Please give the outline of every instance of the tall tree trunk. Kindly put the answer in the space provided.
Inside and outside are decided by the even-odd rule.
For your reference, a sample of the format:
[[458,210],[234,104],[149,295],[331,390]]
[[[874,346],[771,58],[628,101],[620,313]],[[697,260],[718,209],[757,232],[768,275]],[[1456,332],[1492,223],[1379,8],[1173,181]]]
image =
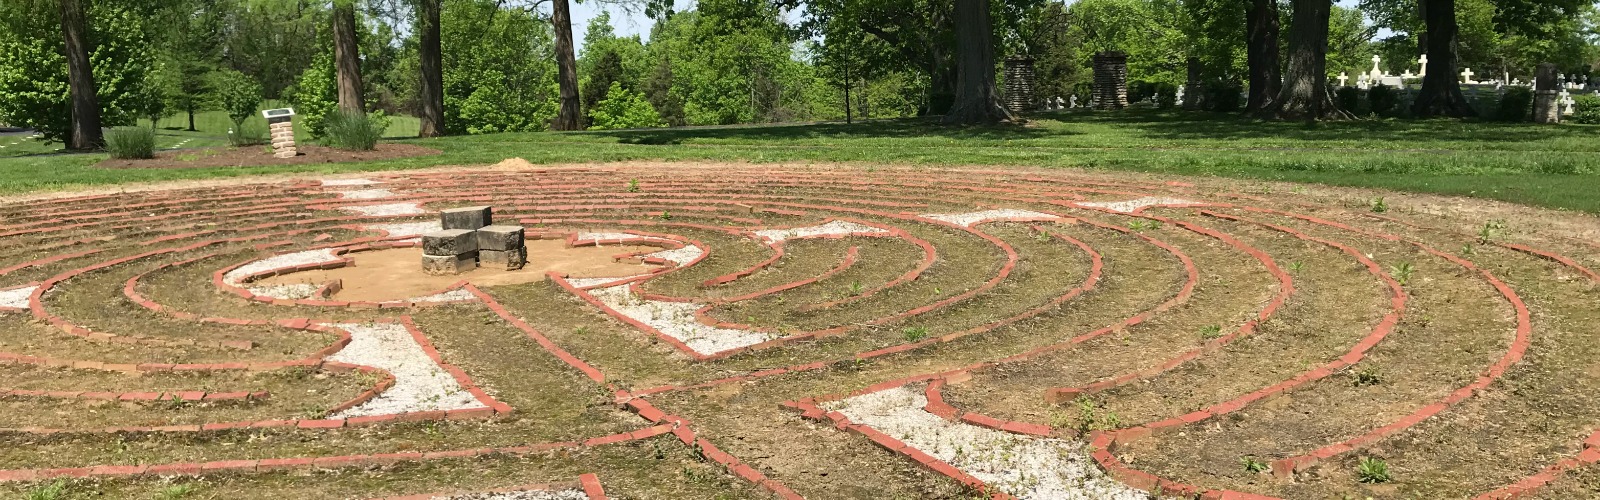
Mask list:
[[955,19],[957,74],[954,104],[944,118],[946,124],[989,124],[1015,120],[1014,116],[1003,105],[997,91],[993,42],[993,25],[990,17],[990,0],[955,0]]
[[363,85],[361,73],[354,0],[335,0],[332,15],[332,29],[337,77],[338,106],[340,110],[352,113],[364,113],[363,92]]
[[60,0],[61,21],[69,73],[69,90],[71,106],[71,121],[68,148],[78,150],[97,149],[103,145],[100,110],[97,93],[89,57],[84,5],[78,0]]
[[579,93],[570,16],[569,0],[552,0],[552,20],[555,32],[555,48],[558,67],[558,77],[560,104],[557,118],[552,125],[553,130],[579,130],[581,114]]
[[445,135],[444,98],[442,72],[441,20],[442,0],[421,0],[421,25],[419,49],[421,81],[419,86],[420,108],[420,124],[419,137],[436,137]]
[[1327,80],[1326,61],[1332,0],[1292,0],[1292,9],[1288,69],[1282,88],[1275,100],[1260,113],[1263,118],[1286,120],[1339,120],[1354,119],[1353,115],[1339,108],[1333,99]]
[[1455,12],[1455,0],[1419,0],[1424,6],[1426,30],[1428,65],[1421,89],[1413,105],[1413,113],[1419,117],[1441,116],[1458,117],[1476,116],[1476,112],[1470,105],[1461,91],[1456,71],[1457,54],[1456,47],[1458,28]]
[[1249,76],[1249,92],[1246,111],[1250,113],[1258,112],[1270,105],[1281,90],[1282,73],[1279,49],[1280,19],[1277,0],[1252,0],[1252,5],[1247,15],[1247,60]]
[[195,110],[192,106],[185,111],[187,111],[188,125],[188,131],[193,132],[197,131],[195,123]]

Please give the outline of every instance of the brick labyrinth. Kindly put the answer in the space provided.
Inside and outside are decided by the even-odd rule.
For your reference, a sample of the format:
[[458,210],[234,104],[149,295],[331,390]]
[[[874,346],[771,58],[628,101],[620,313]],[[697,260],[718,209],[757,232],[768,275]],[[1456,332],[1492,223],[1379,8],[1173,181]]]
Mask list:
[[[690,169],[669,174],[599,167],[516,172],[377,174],[362,178],[80,197],[0,206],[0,489],[20,492],[61,480],[74,487],[136,497],[188,480],[234,497],[424,498],[514,492],[533,498],[1033,498],[1324,498],[1337,495],[1505,498],[1594,494],[1587,470],[1600,459],[1599,356],[1600,244],[1488,222],[1388,213],[1291,194],[1248,194],[1194,185],[1028,171]],[[418,247],[417,235],[438,229],[438,209],[492,204],[497,223],[522,223],[530,239],[559,239],[572,249],[629,245],[611,258],[638,266],[628,275],[592,276],[560,270],[518,285],[478,286],[471,275],[441,290],[386,301],[343,300],[340,282],[265,285],[264,279],[352,265],[361,252]],[[1384,459],[1393,478],[1364,482],[1357,463]]]

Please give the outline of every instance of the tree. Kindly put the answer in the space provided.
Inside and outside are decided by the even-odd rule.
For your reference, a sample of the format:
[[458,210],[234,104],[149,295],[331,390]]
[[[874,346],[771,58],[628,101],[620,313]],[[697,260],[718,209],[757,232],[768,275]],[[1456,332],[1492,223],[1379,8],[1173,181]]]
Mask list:
[[1273,102],[1259,113],[1265,118],[1288,120],[1330,120],[1353,119],[1353,115],[1339,108],[1333,99],[1327,82],[1326,59],[1332,0],[1292,0],[1292,9],[1288,70],[1282,88]]
[[359,48],[354,0],[334,0],[331,18],[337,86],[338,106],[341,111],[348,113],[362,114],[365,110]]
[[993,28],[989,0],[955,0],[957,75],[955,101],[943,121],[948,124],[989,124],[1012,121],[1016,118],[1003,105],[996,87],[995,66],[996,62],[993,43]]
[[554,26],[558,84],[560,88],[559,112],[552,126],[552,130],[581,130],[580,117],[579,93],[570,16],[570,8],[568,0],[551,0],[552,8],[552,22]]
[[231,69],[221,69],[210,76],[213,81],[212,86],[215,90],[214,97],[219,109],[223,110],[233,122],[233,130],[242,131],[244,121],[256,113],[262,100],[262,86],[250,76]]
[[209,75],[221,65],[222,57],[224,16],[237,6],[224,4],[217,0],[175,0],[159,13],[177,25],[177,30],[163,25],[157,32],[163,75],[161,81],[165,86],[166,106],[187,113],[188,131],[195,131],[195,115],[201,108],[206,95],[211,93]]
[[441,15],[442,52],[449,55],[443,67],[445,124],[450,135],[546,130],[556,114],[558,90],[556,84],[550,24],[528,10],[501,6],[497,0],[453,0],[444,4]]
[[[0,120],[16,126],[36,129],[47,141],[66,142],[73,140],[74,125],[68,66],[59,4],[53,0],[0,0]],[[149,12],[133,9],[143,4],[97,2],[84,13],[85,39],[94,43],[83,47],[88,50],[97,104],[95,111],[102,125],[130,125],[148,111],[149,85],[155,65],[142,22],[149,17]]]
[[446,128],[445,123],[441,29],[442,0],[420,0],[418,56],[421,76],[418,88],[420,128],[418,133],[422,137],[435,137],[444,135]]
[[84,10],[79,0],[59,0],[60,10],[60,20],[65,41],[65,53],[67,61],[71,117],[69,148],[81,150],[98,149],[103,143],[100,108],[93,72],[90,62],[88,32]]
[[589,108],[592,118],[591,130],[608,130],[637,128],[660,127],[666,125],[652,106],[640,93],[622,88],[619,82],[611,82],[608,86],[607,97]]
[[589,73],[582,91],[582,109],[588,111],[590,115],[586,121],[592,122],[594,109],[600,102],[607,99],[614,84],[619,88],[631,90],[632,85],[623,82],[623,70],[621,56],[614,51],[607,50],[593,63],[593,69]]
[[1249,93],[1245,112],[1258,112],[1268,107],[1280,92],[1282,85],[1281,64],[1279,56],[1279,16],[1277,0],[1251,0],[1251,7],[1247,16],[1247,34],[1248,38],[1247,61],[1249,72]]
[[1456,71],[1458,26],[1456,19],[1455,0],[1420,0],[1427,29],[1426,45],[1428,58],[1428,66],[1421,90],[1413,104],[1412,111],[1418,117],[1442,116],[1457,117],[1476,116],[1475,112],[1460,89]]

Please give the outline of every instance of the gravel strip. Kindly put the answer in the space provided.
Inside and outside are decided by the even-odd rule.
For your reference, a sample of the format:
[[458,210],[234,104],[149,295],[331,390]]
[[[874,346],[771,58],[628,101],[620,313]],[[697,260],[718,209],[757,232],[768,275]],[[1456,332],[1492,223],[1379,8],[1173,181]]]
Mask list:
[[950,214],[925,214],[920,216],[925,218],[939,220],[967,227],[986,220],[1000,219],[1015,221],[1043,221],[1060,220],[1059,216],[1032,211],[1016,209],[997,209],[984,211]]
[[364,178],[353,178],[349,179],[325,179],[321,180],[321,186],[361,186],[366,185],[381,184],[382,182]]
[[605,241],[628,240],[636,240],[673,241],[669,239],[651,236],[646,236],[620,232],[597,232],[593,233],[578,233],[575,238],[576,241]]
[[1191,205],[1197,202],[1174,198],[1148,196],[1136,199],[1114,202],[1078,202],[1073,204],[1084,207],[1102,208],[1118,212],[1127,213],[1150,206],[1169,205]]
[[401,223],[373,224],[362,226],[362,230],[369,231],[384,231],[391,237],[419,236],[428,233],[442,230],[442,225],[440,221],[436,220],[430,221],[411,222]]
[[968,424],[948,421],[924,410],[927,400],[922,391],[901,386],[823,405],[829,409],[840,411],[853,422],[869,426],[939,459],[983,481],[991,486],[1021,499],[1145,500],[1150,496],[1104,476],[1088,455],[1086,443],[1080,441],[1019,435]]
[[523,491],[489,493],[475,493],[447,496],[433,496],[432,500],[589,500],[587,494],[580,490],[559,490],[555,491],[543,490],[527,490]]
[[27,286],[23,287],[15,288],[4,290],[0,290],[0,308],[12,308],[25,309],[29,308],[29,297],[39,286]]
[[316,249],[279,255],[251,262],[224,274],[224,282],[230,285],[239,286],[240,280],[247,276],[265,271],[303,265],[339,261],[340,257],[336,256],[333,249]]
[[838,235],[842,236],[858,233],[888,233],[889,231],[883,229],[846,221],[831,221],[824,224],[814,226],[793,228],[753,231],[756,235],[770,242],[778,242],[791,239]]
[[644,255],[644,257],[649,257],[660,258],[672,262],[678,266],[686,265],[694,261],[704,255],[705,251],[699,247],[694,245],[688,245],[681,248],[661,251]]
[[405,300],[412,302],[422,302],[427,303],[476,300],[476,296],[464,289],[459,289],[441,293],[419,297],[410,298]]
[[341,199],[376,199],[387,198],[397,196],[397,194],[387,189],[367,189],[365,190],[343,191],[337,191]]
[[409,202],[407,203],[399,203],[376,205],[346,206],[340,207],[338,209],[369,216],[391,216],[418,215],[428,213],[415,202]]
[[321,287],[317,285],[307,284],[284,284],[282,285],[267,285],[250,287],[249,291],[256,295],[289,300],[297,300],[311,298]]
[[620,277],[581,278],[570,278],[565,280],[576,288],[585,288],[623,281],[634,279],[644,275],[634,275],[636,276]]
[[776,338],[776,334],[745,330],[717,328],[702,324],[696,319],[694,312],[706,305],[689,302],[673,302],[649,300],[633,295],[626,284],[612,287],[589,290],[590,294],[621,314],[645,324],[684,343],[691,349],[700,354],[711,354],[760,343]]
[[349,332],[352,338],[348,345],[327,359],[386,370],[395,377],[394,385],[370,401],[331,416],[331,418],[343,418],[411,412],[481,408],[485,406],[464,389],[453,377],[430,358],[404,325],[389,323],[368,324],[333,324],[332,326]]

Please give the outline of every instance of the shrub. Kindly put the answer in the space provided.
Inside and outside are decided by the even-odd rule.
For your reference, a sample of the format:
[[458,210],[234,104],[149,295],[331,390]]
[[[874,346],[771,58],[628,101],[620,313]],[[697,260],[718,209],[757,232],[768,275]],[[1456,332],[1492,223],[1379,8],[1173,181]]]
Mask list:
[[1355,87],[1339,87],[1336,91],[1335,96],[1337,104],[1346,111],[1354,113],[1358,110],[1360,98],[1360,89]]
[[1370,457],[1362,457],[1357,467],[1358,481],[1365,483],[1385,483],[1393,480],[1384,460]]
[[629,90],[623,90],[617,82],[612,82],[606,98],[598,102],[596,106],[590,110],[592,124],[588,129],[595,130],[607,130],[656,127],[666,126],[664,122],[651,104],[640,93]]
[[1531,115],[1531,110],[1534,97],[1533,91],[1526,87],[1507,87],[1502,95],[1494,116],[1496,120],[1510,122],[1527,121]]
[[1160,83],[1156,85],[1155,93],[1157,109],[1170,109],[1176,105],[1177,97],[1177,87],[1169,83]]
[[262,86],[253,78],[233,69],[221,69],[211,74],[211,84],[214,91],[214,98],[219,108],[225,112],[233,122],[235,130],[243,131],[243,123],[257,112],[262,96]]
[[230,128],[228,132],[228,140],[230,145],[237,147],[260,145],[268,143],[268,131],[266,127],[252,122],[242,122],[234,128]]
[[364,151],[373,150],[387,126],[385,117],[377,113],[372,115],[335,110],[325,116],[323,130],[323,144],[334,148],[355,151]]
[[1371,113],[1379,115],[1386,115],[1396,109],[1399,98],[1396,88],[1386,85],[1379,84],[1371,87],[1368,91],[1368,103]]
[[1574,101],[1575,111],[1573,116],[1573,120],[1578,123],[1585,124],[1600,124],[1600,96],[1590,95],[1580,95],[1574,97]]
[[1211,111],[1229,113],[1238,111],[1242,105],[1240,94],[1242,90],[1236,83],[1225,81],[1221,82],[1213,82],[1205,87],[1206,91],[1206,100]]
[[106,148],[112,158],[119,159],[153,159],[155,138],[154,130],[146,127],[132,126],[134,127],[115,127],[105,134]]

